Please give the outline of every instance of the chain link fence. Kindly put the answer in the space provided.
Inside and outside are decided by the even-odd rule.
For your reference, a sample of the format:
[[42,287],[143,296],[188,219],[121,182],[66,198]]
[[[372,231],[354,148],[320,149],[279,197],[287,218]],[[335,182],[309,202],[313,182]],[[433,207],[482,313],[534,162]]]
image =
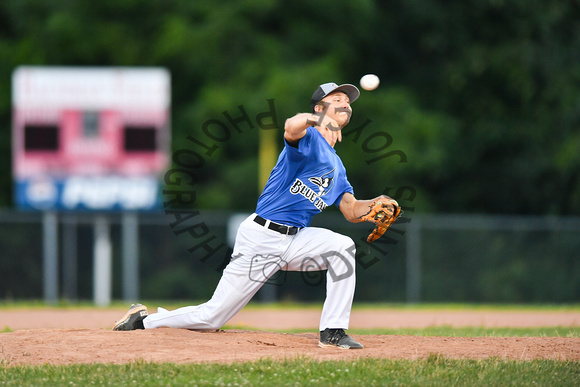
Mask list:
[[[370,224],[348,224],[336,210],[316,216],[312,226],[326,227],[351,237],[357,245],[357,302],[470,302],[493,303],[571,303],[580,300],[580,217],[530,217],[454,215],[414,215],[399,222],[382,238],[370,245],[363,241],[371,230]],[[138,265],[136,269],[135,293],[128,297],[125,290],[128,271],[125,258],[123,215],[118,214],[100,214],[108,220],[112,259],[111,293],[113,299],[204,300],[210,297],[231,252],[233,225],[228,226],[233,214],[227,212],[202,210],[172,214],[138,214],[136,228]],[[46,223],[43,214],[4,210],[0,212],[0,299],[7,300],[47,299],[47,281],[54,281],[54,298],[74,301],[94,299],[95,243],[96,218],[94,214],[56,214],[56,223]],[[317,301],[325,298],[324,272],[319,277],[292,272],[284,274],[283,281],[265,285],[257,299],[289,301]],[[46,247],[54,249],[55,261],[52,277],[47,279]],[[46,227],[53,227],[57,240],[55,247],[46,244]]]

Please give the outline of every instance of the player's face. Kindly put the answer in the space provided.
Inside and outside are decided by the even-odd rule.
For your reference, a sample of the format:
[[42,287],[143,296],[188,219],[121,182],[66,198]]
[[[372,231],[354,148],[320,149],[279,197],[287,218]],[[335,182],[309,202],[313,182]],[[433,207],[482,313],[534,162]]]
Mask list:
[[320,101],[323,102],[324,108],[319,105],[316,108],[317,114],[323,115],[322,124],[318,125],[317,128],[329,144],[334,147],[337,141],[341,143],[342,137],[341,131],[343,127],[347,125],[350,120],[352,112],[350,105],[350,101],[347,95],[342,92],[338,92],[331,94]]
[[325,114],[337,122],[337,123],[341,128],[345,126],[350,120],[352,114],[352,110],[350,105],[350,101],[348,97],[345,93],[341,92],[336,92],[325,97],[322,101],[326,106]]

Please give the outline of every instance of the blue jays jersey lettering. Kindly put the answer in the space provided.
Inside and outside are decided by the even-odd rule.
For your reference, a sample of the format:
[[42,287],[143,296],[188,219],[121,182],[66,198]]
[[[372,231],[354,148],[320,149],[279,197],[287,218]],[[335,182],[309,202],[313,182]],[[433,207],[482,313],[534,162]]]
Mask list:
[[309,225],[313,216],[319,213],[330,205],[338,205],[345,192],[353,193],[353,189],[346,176],[346,171],[342,162],[335,151],[314,127],[309,127],[306,134],[300,141],[297,148],[291,146],[286,143],[282,152],[258,201],[256,213],[265,218],[278,223],[300,227],[305,227]]

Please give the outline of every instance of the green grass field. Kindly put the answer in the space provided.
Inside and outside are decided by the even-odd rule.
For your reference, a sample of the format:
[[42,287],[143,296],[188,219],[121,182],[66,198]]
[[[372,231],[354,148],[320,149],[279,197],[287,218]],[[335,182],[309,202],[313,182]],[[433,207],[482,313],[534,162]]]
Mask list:
[[[417,304],[395,303],[361,303],[355,302],[352,309],[361,310],[375,310],[382,309],[407,310],[464,311],[468,310],[487,311],[574,311],[580,312],[580,303],[568,304],[482,304],[460,303],[423,303]],[[53,308],[64,309],[96,309],[94,303],[88,301],[80,302],[59,301],[54,305],[47,305],[43,300],[31,300],[29,301],[0,301],[0,310],[27,309],[49,309]],[[322,307],[320,302],[303,303],[291,302],[264,303],[252,301],[243,309],[258,310],[299,309],[314,309],[318,310]],[[161,305],[168,309],[173,309],[185,306],[199,304],[208,300],[185,300],[181,301],[169,300],[141,300],[138,302],[148,305]],[[122,310],[127,309],[127,302],[115,301],[112,305],[104,308],[118,308]]]
[[525,386],[535,385],[554,386],[575,386],[580,384],[580,363],[542,360],[526,361],[508,361],[500,359],[472,360],[452,360],[433,355],[425,360],[362,359],[354,361],[333,361],[317,362],[306,358],[290,359],[283,361],[262,360],[254,362],[227,364],[193,364],[183,365],[137,362],[124,365],[105,365],[101,364],[65,366],[5,367],[0,368],[0,385],[25,386],[51,385],[70,386],[105,385],[165,386],[172,385],[228,386],[254,385],[258,386],[299,385],[333,385],[354,386],[403,385],[455,385],[474,386],[504,385]]
[[[318,361],[307,358],[292,358],[281,361],[267,359],[251,362],[227,364],[187,364],[183,365],[150,363],[139,361],[122,365],[109,365],[101,364],[62,366],[47,365],[35,366],[11,366],[9,356],[5,356],[2,350],[2,333],[0,333],[0,386],[37,386],[41,385],[59,386],[114,385],[156,386],[165,385],[232,386],[247,385],[260,386],[289,385],[293,386],[312,385],[374,386],[383,385],[417,385],[501,386],[505,385],[520,386],[540,385],[547,386],[580,386],[580,361],[534,360],[528,361],[491,358],[482,360],[462,359],[449,359],[436,354],[420,360],[402,360],[363,358],[350,361]],[[350,330],[356,335],[377,334],[433,336],[491,336],[580,337],[580,327],[506,328],[454,328],[445,326],[421,329]],[[539,306],[535,307],[520,307],[524,310],[578,310],[578,306]],[[448,309],[458,307],[451,305],[440,305],[394,306],[387,307],[416,308],[435,308]],[[519,307],[467,306],[467,307],[512,310]],[[8,308],[27,308],[31,305],[0,305],[0,310]],[[280,308],[295,306],[275,305],[269,307]],[[258,309],[264,306],[250,306]],[[376,308],[381,306],[362,306]]]

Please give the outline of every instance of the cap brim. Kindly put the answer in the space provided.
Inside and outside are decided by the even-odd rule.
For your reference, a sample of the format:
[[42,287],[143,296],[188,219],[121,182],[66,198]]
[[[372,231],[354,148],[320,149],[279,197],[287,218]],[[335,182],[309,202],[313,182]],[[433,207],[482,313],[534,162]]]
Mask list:
[[337,92],[341,92],[345,93],[348,97],[351,104],[360,96],[360,92],[357,87],[351,84],[344,84],[339,86],[332,82],[320,85],[313,95],[311,99],[311,110],[314,112],[316,104],[329,95]]
[[338,92],[342,92],[346,94],[349,98],[350,103],[353,103],[360,96],[360,92],[358,88],[355,86],[351,84],[344,84],[339,86],[327,94],[325,97],[333,93]]

